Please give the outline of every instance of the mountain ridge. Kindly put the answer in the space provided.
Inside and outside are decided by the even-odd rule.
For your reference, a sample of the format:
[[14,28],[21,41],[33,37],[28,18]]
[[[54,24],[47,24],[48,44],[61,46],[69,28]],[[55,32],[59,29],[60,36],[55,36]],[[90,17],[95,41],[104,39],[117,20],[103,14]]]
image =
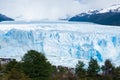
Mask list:
[[108,8],[103,9],[99,10],[88,11],[87,13],[82,13],[74,16],[69,19],[69,21],[76,21],[87,22],[91,22],[104,25],[111,25],[120,26],[120,4],[118,5],[114,5]]
[[13,21],[15,20],[11,18],[6,16],[7,15],[0,14],[0,22],[5,21]]

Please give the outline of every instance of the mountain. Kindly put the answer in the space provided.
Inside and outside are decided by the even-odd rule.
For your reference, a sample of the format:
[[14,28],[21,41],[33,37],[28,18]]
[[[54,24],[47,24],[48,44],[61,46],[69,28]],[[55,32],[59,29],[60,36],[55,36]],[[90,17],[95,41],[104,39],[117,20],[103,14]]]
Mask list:
[[0,14],[0,22],[3,21],[13,21],[14,19],[8,17],[2,14]]
[[87,22],[91,22],[100,24],[105,25],[115,25],[120,26],[120,4],[116,5],[112,5],[111,7],[99,10],[88,11],[87,13],[82,13],[74,16],[69,19],[69,21],[76,21]]
[[87,63],[91,58],[92,57],[98,60],[99,63],[103,63],[105,60],[106,59],[111,59],[116,65],[120,65],[120,27],[109,26],[93,24],[91,23],[87,23],[67,22],[36,22],[24,23],[26,22],[12,23],[4,22],[4,24],[0,23],[0,57],[3,57],[14,58],[18,60],[20,60],[23,55],[29,50],[36,50],[40,52],[43,52],[44,54],[50,62],[54,65],[59,65],[71,67],[75,67],[75,66],[78,61],[79,60],[84,61],[87,65]]

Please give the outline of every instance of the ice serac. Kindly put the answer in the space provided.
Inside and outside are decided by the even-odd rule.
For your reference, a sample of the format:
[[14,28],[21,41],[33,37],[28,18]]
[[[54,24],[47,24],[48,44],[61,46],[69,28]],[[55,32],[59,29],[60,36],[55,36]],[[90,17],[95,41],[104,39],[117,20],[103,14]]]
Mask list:
[[6,57],[15,58],[19,60],[20,60],[23,55],[29,50],[31,49],[36,50],[45,54],[45,55],[52,64],[57,65],[61,65],[65,66],[74,67],[78,60],[83,60],[81,61],[87,62],[89,61],[91,57],[97,59],[100,63],[104,62],[105,59],[110,59],[117,63],[117,65],[119,65],[118,62],[120,62],[119,57],[120,59],[120,29],[119,27],[115,27],[109,26],[99,25],[88,23],[79,23],[61,22],[42,22],[38,23],[21,23],[17,24],[17,23],[4,24],[0,24],[0,57]]

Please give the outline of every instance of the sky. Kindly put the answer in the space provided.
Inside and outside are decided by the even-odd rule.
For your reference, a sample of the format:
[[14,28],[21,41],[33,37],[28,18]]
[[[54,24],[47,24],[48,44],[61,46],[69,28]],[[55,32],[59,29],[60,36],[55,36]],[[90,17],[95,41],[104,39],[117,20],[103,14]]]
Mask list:
[[47,20],[47,19],[51,20],[55,20],[59,19],[64,18],[67,16],[73,16],[82,12],[84,12],[95,9],[99,9],[108,7],[115,4],[120,4],[120,0],[0,0],[0,13],[4,14],[17,20]]

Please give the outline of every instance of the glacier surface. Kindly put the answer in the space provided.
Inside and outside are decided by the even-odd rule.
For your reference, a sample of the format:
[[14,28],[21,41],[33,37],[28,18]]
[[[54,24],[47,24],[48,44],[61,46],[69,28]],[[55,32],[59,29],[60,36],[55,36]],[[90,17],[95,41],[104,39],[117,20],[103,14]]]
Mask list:
[[66,22],[41,22],[31,23],[33,22],[27,23],[20,22],[18,23],[0,23],[0,57],[3,57],[14,58],[18,60],[20,60],[23,55],[29,50],[36,50],[40,52],[44,53],[48,60],[54,65],[61,65],[71,67],[75,67],[75,66],[79,59],[80,60],[84,61],[86,64],[90,59],[92,57],[96,59],[102,64],[105,60],[106,59],[111,59],[116,65],[120,65],[119,63],[120,61],[120,27],[114,26],[108,26],[100,25],[89,23]]

